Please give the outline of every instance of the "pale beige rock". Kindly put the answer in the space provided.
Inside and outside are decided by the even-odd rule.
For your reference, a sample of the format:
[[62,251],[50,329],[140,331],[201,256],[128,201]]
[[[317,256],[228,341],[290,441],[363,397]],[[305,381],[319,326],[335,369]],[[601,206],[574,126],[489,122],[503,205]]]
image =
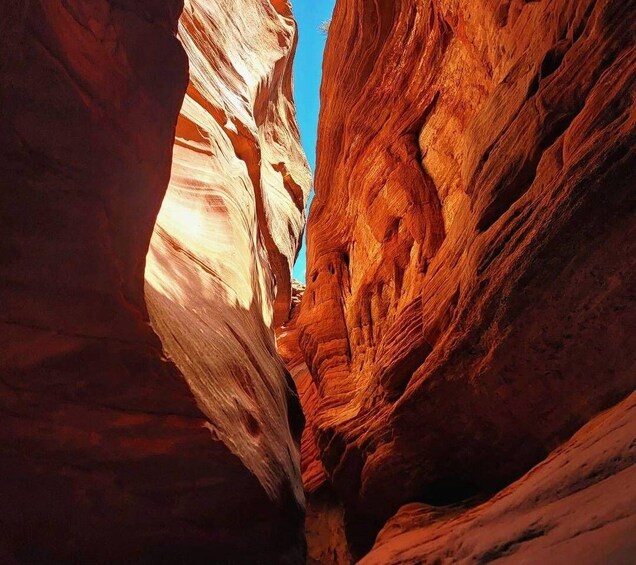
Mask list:
[[[216,432],[261,482],[271,496],[277,497],[283,483],[294,485],[297,501],[303,501],[296,450],[288,424],[289,385],[281,362],[275,352],[273,321],[287,318],[291,295],[291,272],[304,222],[304,208],[312,180],[299,141],[291,90],[291,66],[296,40],[296,26],[287,2],[238,2],[187,0],[178,31],[190,62],[190,82],[177,128],[171,180],[153,233],[146,268],[146,296],[152,323],[163,342],[165,352],[182,371]],[[297,408],[290,418],[300,418]]]

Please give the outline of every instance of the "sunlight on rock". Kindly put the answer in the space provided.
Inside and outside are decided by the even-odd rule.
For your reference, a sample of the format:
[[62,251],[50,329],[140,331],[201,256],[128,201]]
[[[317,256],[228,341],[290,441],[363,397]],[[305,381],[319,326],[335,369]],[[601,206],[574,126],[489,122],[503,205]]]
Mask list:
[[[282,482],[290,481],[299,502],[303,497],[293,443],[287,423],[287,387],[281,362],[274,354],[272,326],[277,310],[286,317],[291,293],[290,273],[304,220],[304,208],[310,185],[310,174],[299,142],[290,90],[291,55],[295,37],[294,21],[269,7],[244,0],[228,12],[223,2],[188,0],[180,21],[179,36],[190,59],[190,82],[177,128],[171,180],[156,224],[147,259],[146,276],[146,299],[152,324],[162,341],[165,352],[183,373],[219,436],[260,480],[271,497],[279,496]],[[282,163],[289,176],[273,171],[271,163]]]

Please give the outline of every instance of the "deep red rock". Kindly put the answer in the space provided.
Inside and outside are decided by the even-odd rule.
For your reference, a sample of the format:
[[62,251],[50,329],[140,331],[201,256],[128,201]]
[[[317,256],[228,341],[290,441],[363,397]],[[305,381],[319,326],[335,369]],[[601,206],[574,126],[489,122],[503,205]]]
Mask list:
[[[275,351],[271,325],[275,292],[269,291],[248,317],[235,318],[238,335],[254,326],[253,342],[234,352],[236,377],[227,394],[241,386],[272,387],[269,405],[260,405],[256,394],[235,410],[237,435],[253,431],[242,452],[233,448],[227,420],[220,425],[214,418],[221,410],[213,397],[190,389],[181,369],[166,358],[160,342],[150,326],[144,300],[144,268],[151,235],[170,178],[175,126],[188,81],[188,58],[175,35],[182,5],[179,1],[119,0],[93,2],[42,0],[27,2],[9,0],[0,7],[0,97],[0,356],[0,560],[4,563],[206,563],[232,560],[298,563],[303,562],[303,498],[299,478],[296,442],[303,426],[297,400]],[[295,35],[287,4],[276,2],[281,14],[272,7],[263,16],[285,62],[291,55]],[[291,100],[281,95],[290,138],[297,138]],[[292,224],[302,227],[303,192],[299,187]],[[271,212],[285,218],[289,210],[274,195],[268,202]],[[275,158],[272,178],[282,179],[285,159]],[[266,252],[250,267],[270,273]],[[260,88],[259,112],[268,111],[267,88]],[[254,367],[249,355],[255,350],[269,372]],[[288,309],[289,291],[282,293],[277,308]],[[276,34],[285,19],[286,48]],[[268,460],[276,431],[276,457]],[[269,128],[261,139],[266,146],[273,132]],[[296,253],[290,242],[281,255]],[[284,225],[289,242],[295,235]],[[259,418],[270,427],[257,428]]]

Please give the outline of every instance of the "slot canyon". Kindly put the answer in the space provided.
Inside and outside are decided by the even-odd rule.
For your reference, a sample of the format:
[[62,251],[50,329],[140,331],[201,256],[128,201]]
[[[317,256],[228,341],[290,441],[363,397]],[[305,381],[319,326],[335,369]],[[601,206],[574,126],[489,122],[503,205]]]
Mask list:
[[[636,158],[636,3],[632,0],[337,0],[326,34],[314,176],[302,146],[296,111],[305,103],[294,90],[297,0],[0,0],[0,564],[210,564],[363,565],[472,563],[628,565],[636,563]],[[295,281],[291,274],[306,234],[306,281]]]

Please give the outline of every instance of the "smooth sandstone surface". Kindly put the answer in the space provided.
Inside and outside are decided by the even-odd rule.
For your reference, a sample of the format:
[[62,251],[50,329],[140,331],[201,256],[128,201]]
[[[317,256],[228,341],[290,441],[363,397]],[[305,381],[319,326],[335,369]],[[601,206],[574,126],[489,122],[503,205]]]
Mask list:
[[339,0],[331,23],[324,64],[315,198],[309,216],[307,285],[296,322],[298,342],[313,381],[305,409],[326,475],[347,509],[348,534],[359,554],[369,548],[382,524],[405,503],[447,504],[500,489],[530,469],[600,411],[620,401],[636,387],[634,203],[634,81],[636,61],[633,40],[635,13],[630,3],[601,0],[520,1],[408,0],[389,1]]
[[[187,2],[179,24],[183,4],[178,1],[125,0],[8,2],[0,8],[0,310],[0,560],[4,563],[72,562],[99,563],[216,562],[226,560],[299,563],[303,561],[303,496],[300,484],[297,440],[303,427],[297,397],[274,350],[273,321],[289,308],[289,269],[299,238],[309,177],[298,142],[289,82],[295,27],[286,2],[259,3]],[[146,270],[146,296],[155,330],[151,327],[143,293]],[[189,93],[178,119],[186,87]]]
[[524,476],[492,499],[468,510],[457,508],[432,508],[422,504],[404,506],[387,524],[380,533],[372,551],[360,561],[360,565],[422,564],[427,563],[489,563],[495,561],[502,564],[539,563],[547,565],[569,563],[626,565],[633,562],[636,550],[636,459],[636,392],[623,402],[598,416],[576,433],[572,438]]

